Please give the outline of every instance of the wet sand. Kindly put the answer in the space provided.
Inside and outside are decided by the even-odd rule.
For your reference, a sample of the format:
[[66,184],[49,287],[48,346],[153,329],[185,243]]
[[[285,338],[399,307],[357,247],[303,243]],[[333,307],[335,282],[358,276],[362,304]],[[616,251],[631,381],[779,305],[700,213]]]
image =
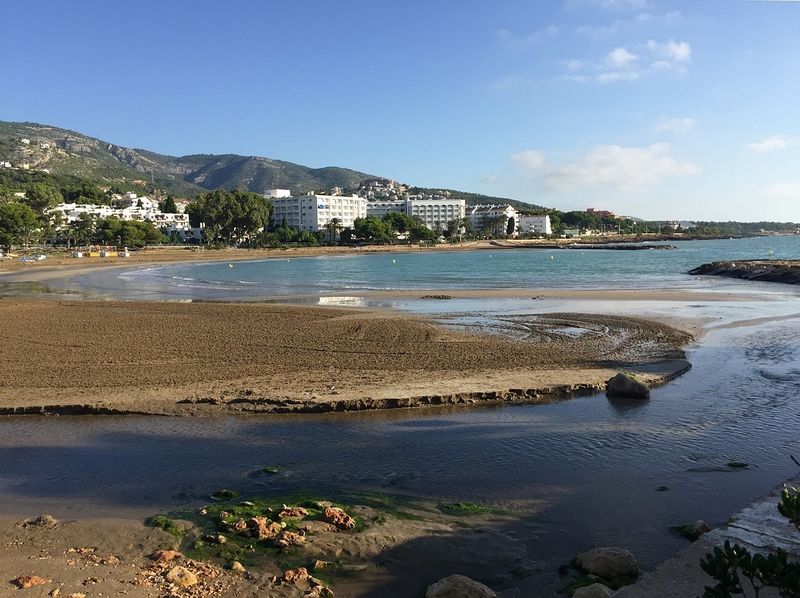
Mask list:
[[[633,318],[563,314],[531,317],[528,342],[448,331],[421,318],[394,313],[257,304],[224,304],[18,300],[0,301],[0,413],[94,413],[205,414],[256,411],[312,411],[350,410],[498,400],[523,400],[597,389],[618,370],[641,370],[649,383],[658,383],[686,367],[681,347],[692,339],[689,334],[661,324]],[[589,332],[573,335],[554,332],[565,327]]]

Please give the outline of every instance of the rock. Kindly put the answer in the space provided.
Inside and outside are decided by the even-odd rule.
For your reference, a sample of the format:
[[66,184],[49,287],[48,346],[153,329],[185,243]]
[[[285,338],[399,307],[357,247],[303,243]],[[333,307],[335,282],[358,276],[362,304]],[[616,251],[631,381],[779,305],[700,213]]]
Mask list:
[[181,557],[184,556],[180,552],[173,550],[157,550],[152,553],[149,556],[150,559],[158,563],[166,563]]
[[284,572],[281,577],[281,581],[285,583],[296,583],[305,581],[309,579],[310,575],[305,567],[301,567],[296,569],[289,569]]
[[329,523],[322,521],[311,520],[304,522],[301,528],[304,532],[314,534],[329,532],[335,532],[339,529],[337,527]]
[[48,514],[43,514],[34,520],[30,522],[31,525],[43,527],[52,527],[57,526],[59,522],[55,518]]
[[322,569],[328,566],[330,563],[327,561],[317,559],[313,561],[312,565],[312,569],[316,571],[317,570]]
[[49,592],[48,595],[51,598],[56,598],[60,596],[61,592],[60,588],[55,588]]
[[202,540],[209,543],[219,544],[221,545],[227,543],[227,538],[223,535],[207,535],[203,536]]
[[573,594],[573,598],[607,598],[613,595],[614,592],[608,587],[600,583],[595,583],[588,586],[581,587],[575,590]]
[[35,586],[44,585],[52,582],[50,580],[34,575],[28,575],[24,576],[19,576],[11,582],[21,589],[27,589],[31,588]]
[[280,547],[285,548],[292,546],[297,546],[305,543],[305,537],[297,533],[292,532],[284,530],[276,540],[276,542]]
[[175,566],[164,576],[167,582],[171,583],[183,588],[189,587],[198,584],[198,577],[192,572],[185,568],[180,566]]
[[277,514],[281,518],[300,518],[308,516],[308,511],[302,507],[291,507],[284,505],[282,510]]
[[326,522],[334,525],[341,530],[349,530],[354,528],[356,524],[355,520],[351,517],[342,509],[335,507],[328,507],[323,510],[322,519]]
[[486,586],[465,576],[456,574],[442,579],[428,587],[426,593],[426,598],[496,598],[496,593]]
[[697,520],[692,526],[691,531],[698,537],[706,533],[711,531],[709,524],[702,520]]
[[268,539],[274,539],[281,533],[282,529],[281,525],[264,517],[252,517],[247,523],[247,525],[250,530],[250,536],[254,537],[259,540]]
[[230,565],[230,570],[234,573],[240,574],[244,574],[246,573],[246,569],[245,568],[241,563],[237,561],[233,561]]
[[619,373],[607,381],[606,386],[607,395],[610,396],[625,398],[644,399],[650,398],[650,390],[646,385],[629,374]]
[[244,519],[240,518],[233,523],[224,525],[228,532],[239,534],[248,530],[248,526],[247,522]]
[[576,563],[579,567],[587,572],[609,580],[619,577],[635,578],[638,574],[638,566],[636,560],[630,552],[621,548],[609,547],[598,547],[576,555]]
[[75,592],[77,593],[71,593],[65,596],[64,598],[87,598],[86,594],[84,593],[79,593]]

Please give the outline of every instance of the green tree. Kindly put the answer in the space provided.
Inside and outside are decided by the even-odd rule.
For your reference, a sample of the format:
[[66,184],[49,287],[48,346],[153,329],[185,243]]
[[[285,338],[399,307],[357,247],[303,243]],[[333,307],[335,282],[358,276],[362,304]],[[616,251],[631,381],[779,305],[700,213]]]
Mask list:
[[168,194],[166,199],[163,203],[160,210],[164,213],[170,213],[174,214],[178,212],[177,206],[174,197]]
[[389,242],[393,236],[393,231],[391,226],[382,220],[374,216],[366,216],[368,217],[355,219],[353,229],[355,236],[366,242],[383,243]]
[[192,226],[205,225],[204,236],[209,243],[224,243],[231,245],[243,242],[267,226],[271,208],[271,203],[259,194],[239,190],[231,191],[219,189],[208,193],[201,193],[186,207]]
[[0,203],[0,244],[11,250],[15,244],[27,245],[35,236],[41,225],[36,213],[30,206],[16,202]]
[[333,218],[327,223],[326,223],[325,227],[329,234],[329,238],[331,243],[335,245],[336,241],[336,236],[343,228],[341,219],[337,218]]
[[40,216],[44,216],[47,210],[63,202],[63,197],[57,188],[47,183],[33,183],[28,188],[22,201],[36,212]]

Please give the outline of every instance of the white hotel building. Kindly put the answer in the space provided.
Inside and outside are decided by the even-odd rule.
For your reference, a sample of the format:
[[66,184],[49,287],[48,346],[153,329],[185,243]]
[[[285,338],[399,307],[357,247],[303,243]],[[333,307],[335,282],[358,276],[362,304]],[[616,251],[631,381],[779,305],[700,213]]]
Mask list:
[[350,196],[328,195],[304,195],[306,196],[273,197],[271,219],[273,226],[281,226],[285,218],[288,226],[304,231],[316,232],[325,230],[325,226],[334,219],[338,219],[342,228],[352,228],[356,218],[364,218],[367,214],[367,199],[354,195]]
[[518,218],[518,230],[520,234],[544,235],[548,235],[552,234],[552,230],[551,221],[549,215],[529,216],[524,216],[520,215]]
[[371,201],[367,204],[367,214],[381,218],[389,212],[397,212],[404,213],[409,216],[419,218],[429,229],[434,230],[438,224],[441,228],[446,228],[450,221],[464,218],[466,213],[466,202],[462,199],[409,199],[405,200]]

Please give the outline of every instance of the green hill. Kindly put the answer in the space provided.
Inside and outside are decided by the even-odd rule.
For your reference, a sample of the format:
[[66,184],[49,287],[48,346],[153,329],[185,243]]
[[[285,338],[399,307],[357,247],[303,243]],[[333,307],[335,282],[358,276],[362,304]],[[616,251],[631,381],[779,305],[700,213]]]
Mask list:
[[[360,181],[377,177],[349,169],[333,167],[311,168],[289,162],[254,156],[200,154],[178,157],[160,154],[146,150],[126,148],[73,131],[35,123],[17,123],[0,121],[0,161],[9,161],[16,167],[27,163],[31,169],[46,169],[53,173],[79,176],[100,183],[111,184],[153,180],[155,185],[182,196],[193,195],[200,191],[220,188],[231,189],[240,188],[261,193],[270,188],[290,188],[295,194],[338,186],[343,187],[357,186]],[[21,139],[27,139],[31,143],[25,144]]]
[[[182,197],[190,197],[201,191],[223,188],[231,190],[238,188],[259,193],[271,188],[286,188],[297,194],[340,187],[346,189],[357,188],[362,181],[380,177],[340,167],[313,168],[289,162],[262,157],[231,154],[199,154],[176,157],[141,149],[131,149],[65,129],[36,123],[0,121],[0,162],[10,162],[15,168],[27,164],[31,170],[47,170],[54,174],[82,177],[100,185],[129,185],[138,181],[148,185],[152,179],[155,186]],[[509,203],[518,209],[533,210],[542,207],[514,200],[446,189],[419,189],[426,192],[447,191],[454,197],[465,198],[469,206],[478,203]]]

